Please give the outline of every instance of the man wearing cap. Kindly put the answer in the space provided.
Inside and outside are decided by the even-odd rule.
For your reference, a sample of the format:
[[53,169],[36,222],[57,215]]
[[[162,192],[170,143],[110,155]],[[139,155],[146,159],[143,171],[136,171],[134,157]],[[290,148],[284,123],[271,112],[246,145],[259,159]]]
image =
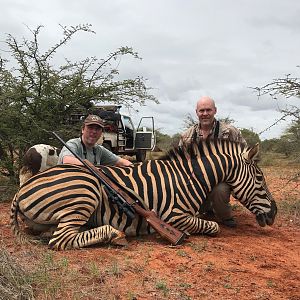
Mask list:
[[[97,143],[102,134],[104,126],[102,120],[99,116],[95,115],[89,115],[85,120],[82,127],[81,132],[81,137],[72,139],[67,141],[67,145],[77,154],[83,159],[87,159],[88,160],[95,165],[106,165],[125,166],[129,166],[133,164],[131,162],[116,155],[102,146]],[[81,165],[82,163],[64,146],[59,156],[58,164],[64,164],[64,163]]]

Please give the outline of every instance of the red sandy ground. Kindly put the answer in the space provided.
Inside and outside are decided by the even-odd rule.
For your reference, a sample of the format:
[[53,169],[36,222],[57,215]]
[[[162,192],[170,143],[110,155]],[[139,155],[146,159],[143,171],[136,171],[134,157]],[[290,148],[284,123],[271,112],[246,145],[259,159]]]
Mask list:
[[[0,203],[0,231],[1,243],[21,265],[30,270],[37,265],[45,253],[53,253],[55,262],[64,260],[68,262],[68,270],[65,274],[58,268],[57,276],[54,269],[50,272],[61,279],[62,285],[55,297],[36,289],[37,299],[177,299],[249,299],[270,300],[283,299],[296,300],[300,299],[300,237],[298,216],[286,218],[280,209],[275,224],[271,227],[260,228],[252,214],[239,206],[234,212],[239,226],[235,229],[231,229],[221,226],[221,232],[217,237],[191,236],[182,245],[173,247],[156,235],[130,239],[128,246],[123,248],[107,246],[100,246],[77,250],[61,252],[55,252],[48,250],[46,245],[20,245],[16,243],[8,225],[10,203]],[[280,199],[294,198],[299,200],[300,190],[299,182],[288,182],[283,174],[291,174],[296,170],[291,170],[279,168],[266,168],[267,180],[270,189],[279,204]]]

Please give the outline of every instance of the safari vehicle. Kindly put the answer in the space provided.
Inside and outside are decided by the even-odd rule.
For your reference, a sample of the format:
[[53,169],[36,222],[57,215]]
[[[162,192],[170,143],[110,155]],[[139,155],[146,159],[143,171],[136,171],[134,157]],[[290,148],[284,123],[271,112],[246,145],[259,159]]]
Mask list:
[[99,116],[103,119],[105,127],[102,136],[98,142],[100,144],[114,153],[120,155],[128,155],[130,156],[135,155],[137,161],[141,162],[145,160],[147,151],[151,151],[155,148],[156,141],[154,129],[154,117],[142,117],[139,122],[137,127],[135,127],[130,116],[121,113],[120,110],[122,106],[116,105],[105,105],[101,106],[96,106],[88,112]]

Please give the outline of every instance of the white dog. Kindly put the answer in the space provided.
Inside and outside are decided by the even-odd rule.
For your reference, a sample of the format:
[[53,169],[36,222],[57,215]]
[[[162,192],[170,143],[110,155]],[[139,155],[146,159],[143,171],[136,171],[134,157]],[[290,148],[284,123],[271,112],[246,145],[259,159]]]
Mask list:
[[23,167],[21,168],[19,177],[20,183],[20,187],[24,183],[31,177],[39,172],[41,172],[51,167],[56,165],[58,161],[59,149],[55,147],[49,145],[43,144],[37,144],[28,149],[24,156],[23,161]]

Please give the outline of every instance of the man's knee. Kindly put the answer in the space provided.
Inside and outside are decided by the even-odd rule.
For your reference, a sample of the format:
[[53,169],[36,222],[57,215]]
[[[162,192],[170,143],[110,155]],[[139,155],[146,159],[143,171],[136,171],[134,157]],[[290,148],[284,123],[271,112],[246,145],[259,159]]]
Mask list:
[[208,196],[208,199],[213,202],[216,201],[229,202],[230,198],[230,188],[228,184],[226,183],[221,183],[217,185],[216,185]]
[[212,191],[208,196],[208,200],[211,202],[212,208],[215,214],[219,219],[224,220],[228,219],[232,217],[232,213],[230,203],[229,205],[230,199],[230,189],[229,185],[225,183],[221,183],[214,187]]

